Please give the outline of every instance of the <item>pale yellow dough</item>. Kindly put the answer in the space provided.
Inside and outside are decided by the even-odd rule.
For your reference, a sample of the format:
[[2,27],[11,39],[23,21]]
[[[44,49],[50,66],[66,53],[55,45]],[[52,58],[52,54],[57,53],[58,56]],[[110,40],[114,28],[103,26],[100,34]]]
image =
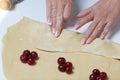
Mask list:
[[[26,18],[23,19],[23,20],[9,28],[6,35],[4,36],[3,41],[4,44],[2,57],[3,61],[3,63],[4,73],[7,79],[8,80],[89,80],[89,76],[94,68],[97,68],[108,73],[109,80],[120,80],[120,61],[118,60],[112,59],[115,58],[120,59],[120,45],[108,40],[104,40],[96,39],[92,44],[83,46],[81,44],[80,46],[81,34],[66,30],[63,30],[63,32],[59,38],[56,38],[51,34],[50,29],[47,24],[45,24]],[[37,51],[40,58],[36,61],[37,64],[33,66],[28,66],[30,65],[21,63],[19,58],[25,48],[26,49]],[[71,61],[74,65],[73,74],[69,75],[68,74],[59,72],[58,68],[57,59],[60,57],[65,57],[67,61]],[[101,56],[98,55],[103,55]]]

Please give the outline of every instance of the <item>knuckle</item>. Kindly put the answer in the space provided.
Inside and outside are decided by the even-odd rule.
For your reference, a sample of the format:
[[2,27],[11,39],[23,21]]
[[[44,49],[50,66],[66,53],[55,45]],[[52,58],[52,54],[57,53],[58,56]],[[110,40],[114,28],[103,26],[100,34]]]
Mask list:
[[55,17],[56,17],[56,15],[57,11],[55,10],[52,11],[52,16]]
[[107,19],[107,22],[113,23],[115,20],[114,18],[109,16]]
[[96,38],[96,34],[93,34],[90,36],[91,38],[92,39]]
[[58,20],[62,21],[63,17],[60,15],[61,16],[57,16],[57,20]]
[[52,15],[52,17],[55,21],[56,18],[56,15]]
[[87,39],[89,36],[90,35],[89,32],[87,32],[84,34],[84,38]]
[[95,30],[94,29],[93,25],[92,27],[87,28],[91,31]]
[[55,25],[60,26],[62,25],[62,20],[57,20],[57,24]]
[[102,28],[100,27],[98,27],[96,31],[99,32],[100,32]]
[[102,35],[105,36],[108,34],[108,31],[103,31]]
[[115,21],[112,19],[108,19],[107,22],[112,23]]
[[81,18],[81,22],[87,22],[88,19],[87,18],[83,18],[82,20]]
[[79,25],[83,23],[84,22],[81,21],[77,22],[77,25]]
[[108,33],[109,31],[110,30],[106,29],[105,28],[104,33]]
[[91,16],[90,15],[86,17],[85,20],[87,20],[91,19]]

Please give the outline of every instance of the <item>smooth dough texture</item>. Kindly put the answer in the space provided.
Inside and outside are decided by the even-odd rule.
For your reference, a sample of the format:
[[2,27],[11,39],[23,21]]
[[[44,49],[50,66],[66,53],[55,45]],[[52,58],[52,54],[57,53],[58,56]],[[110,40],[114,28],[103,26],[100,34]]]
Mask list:
[[[2,56],[3,62],[4,73],[7,79],[8,80],[89,80],[89,76],[94,68],[97,68],[103,71],[107,72],[109,80],[120,80],[120,61],[118,60],[112,59],[115,58],[120,59],[120,45],[108,40],[104,40],[96,39],[92,44],[83,46],[81,45],[80,44],[81,37],[82,35],[78,33],[67,30],[63,30],[63,32],[59,38],[56,38],[51,34],[49,26],[46,24],[41,23],[27,18],[23,18],[23,20],[9,28],[6,35],[4,36],[3,41],[4,45],[3,48],[3,52]],[[36,62],[37,64],[33,66],[28,66],[30,65],[21,63],[19,58],[23,51],[27,49],[37,51],[39,56],[39,60]],[[74,65],[73,74],[69,75],[65,73],[59,72],[58,68],[57,59],[60,57],[65,57],[67,61],[71,61]]]

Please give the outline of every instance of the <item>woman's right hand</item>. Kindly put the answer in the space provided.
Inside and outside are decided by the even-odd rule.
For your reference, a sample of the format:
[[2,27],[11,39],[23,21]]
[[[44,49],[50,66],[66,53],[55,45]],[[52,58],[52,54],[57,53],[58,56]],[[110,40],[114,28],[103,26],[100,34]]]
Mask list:
[[47,21],[51,23],[52,23],[52,27],[51,30],[53,34],[57,37],[59,36],[63,28],[63,22],[65,22],[69,20],[71,15],[72,4],[72,0],[46,0],[46,2],[47,10],[46,8],[47,12],[46,10],[47,14],[46,17],[47,15]]

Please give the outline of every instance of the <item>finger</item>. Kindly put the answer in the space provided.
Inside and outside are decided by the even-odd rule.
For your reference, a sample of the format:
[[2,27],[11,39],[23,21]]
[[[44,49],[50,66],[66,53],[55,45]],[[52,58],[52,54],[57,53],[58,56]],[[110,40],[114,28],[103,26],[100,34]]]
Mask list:
[[55,35],[56,21],[57,11],[57,5],[56,0],[52,1],[52,33]]
[[89,37],[87,41],[85,42],[88,44],[89,44],[96,38],[97,38],[102,31],[104,29],[105,25],[104,21],[101,21],[97,26],[95,29]]
[[62,30],[63,26],[62,27],[63,22],[63,18],[64,6],[64,1],[60,0],[58,0],[57,9],[57,20],[56,24],[57,22],[56,26],[56,30],[55,35],[57,38],[60,34]]
[[85,10],[76,16],[79,18],[81,18],[87,15],[91,12],[92,8],[91,6],[90,8],[89,8]]
[[47,20],[50,24],[52,21],[51,15],[52,17],[51,12],[52,14],[51,10],[52,11],[51,5],[52,7],[51,2],[50,0],[46,0],[46,14]]
[[58,37],[59,37],[62,31],[63,27],[63,19],[60,15],[60,17],[57,17],[57,21],[56,28],[55,36]]
[[95,6],[99,4],[99,0],[98,2],[85,10],[76,16],[79,18],[81,18],[89,14],[89,12],[90,14],[92,10]]
[[99,21],[93,21],[89,27],[88,28],[86,32],[85,32],[81,41],[81,44],[86,44],[86,42],[89,37],[92,33],[96,27]]
[[72,0],[68,0],[66,3],[68,4],[65,5],[63,17],[65,22],[69,20],[71,15],[72,5]]
[[76,29],[78,29],[85,24],[93,20],[93,15],[92,14],[88,14],[88,15],[82,18],[81,19],[78,23],[75,24],[74,29],[78,30]]
[[101,35],[100,36],[101,39],[104,39],[110,30],[112,26],[113,22],[109,22],[111,23],[107,23]]
[[52,25],[51,29],[53,34],[55,35],[55,33],[56,29],[55,31],[56,25],[56,16],[53,16],[52,19]]

